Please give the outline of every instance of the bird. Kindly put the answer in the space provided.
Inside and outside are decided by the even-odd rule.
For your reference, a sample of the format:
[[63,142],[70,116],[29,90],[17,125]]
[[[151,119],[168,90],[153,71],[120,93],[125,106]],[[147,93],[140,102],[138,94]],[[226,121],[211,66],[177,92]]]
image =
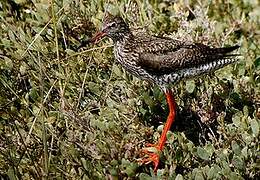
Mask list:
[[204,44],[178,40],[170,38],[145,35],[142,33],[134,34],[131,30],[127,22],[119,15],[113,15],[107,12],[106,12],[104,16],[101,29],[89,41],[96,45],[102,39],[106,37],[112,39],[114,47],[114,52],[115,60],[129,73],[142,79],[151,82],[160,87],[160,88],[165,94],[169,109],[169,113],[161,135],[159,141],[154,144],[149,144],[146,146],[156,148],[156,151],[147,150],[152,148],[143,148],[144,156],[140,162],[143,164],[153,163],[155,173],[157,172],[160,159],[160,154],[164,147],[166,142],[166,136],[171,127],[174,122],[176,115],[176,104],[171,86],[184,79],[189,78],[214,71],[237,61],[238,54],[231,54],[231,52],[239,48],[238,45],[227,47],[213,48]]

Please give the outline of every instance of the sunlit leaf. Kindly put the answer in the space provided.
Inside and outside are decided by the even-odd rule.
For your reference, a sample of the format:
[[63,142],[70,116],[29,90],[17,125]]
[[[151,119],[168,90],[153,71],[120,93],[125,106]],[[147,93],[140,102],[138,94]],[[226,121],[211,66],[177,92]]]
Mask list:
[[195,87],[195,81],[193,80],[187,80],[186,83],[186,90],[190,93],[192,93],[194,91]]
[[257,119],[253,119],[250,121],[250,125],[253,133],[255,137],[257,137],[259,133],[259,123],[255,120]]
[[209,154],[204,148],[198,147],[197,149],[197,153],[200,158],[204,160],[209,160]]

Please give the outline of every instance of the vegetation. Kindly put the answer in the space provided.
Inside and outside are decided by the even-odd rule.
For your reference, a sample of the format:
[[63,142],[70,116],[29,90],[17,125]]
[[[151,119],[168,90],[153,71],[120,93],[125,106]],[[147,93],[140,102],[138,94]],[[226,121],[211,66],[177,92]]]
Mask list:
[[[0,6],[0,177],[14,179],[155,179],[257,179],[260,175],[259,119],[260,115],[260,6],[258,0],[202,1],[168,1],[164,0],[136,1],[125,0],[119,1],[90,0],[86,1],[74,0],[49,1],[45,0],[1,0]],[[130,75],[114,61],[111,41],[107,39],[97,45],[87,44],[88,40],[100,28],[105,10],[115,13],[120,13],[130,24],[133,29],[157,35],[199,42],[213,46],[241,45],[239,51],[241,60],[236,64],[228,66],[214,73],[178,83],[173,88],[178,106],[178,116],[175,124],[168,136],[168,140],[162,155],[162,162],[157,174],[153,174],[152,165],[139,165],[136,160],[141,157],[140,151],[146,143],[157,142],[168,111],[164,96],[159,88]]]

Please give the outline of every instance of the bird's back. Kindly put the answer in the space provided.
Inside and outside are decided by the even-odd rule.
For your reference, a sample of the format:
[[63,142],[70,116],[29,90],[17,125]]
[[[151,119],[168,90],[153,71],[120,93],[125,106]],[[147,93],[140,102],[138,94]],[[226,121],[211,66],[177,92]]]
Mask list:
[[[240,46],[235,46],[223,48],[214,48],[198,43],[186,42],[168,38],[163,38],[152,36],[147,36],[135,35],[137,36],[131,35],[127,36],[120,42],[115,42],[115,55],[118,62],[122,64],[122,66],[133,74],[142,78],[149,79],[158,83],[160,79],[165,81],[165,77],[167,76],[167,83],[173,83],[183,78],[197,75],[215,70],[220,68],[235,61],[234,57],[236,54],[229,54]],[[170,78],[171,75],[175,77]]]

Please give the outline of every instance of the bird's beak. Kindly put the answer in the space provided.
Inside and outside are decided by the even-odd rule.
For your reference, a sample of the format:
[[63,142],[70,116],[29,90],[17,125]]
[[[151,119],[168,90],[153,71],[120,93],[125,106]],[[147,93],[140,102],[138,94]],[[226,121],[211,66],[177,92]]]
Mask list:
[[101,39],[107,35],[107,33],[105,32],[101,31],[97,33],[96,33],[94,37],[91,39],[91,43],[97,44]]

